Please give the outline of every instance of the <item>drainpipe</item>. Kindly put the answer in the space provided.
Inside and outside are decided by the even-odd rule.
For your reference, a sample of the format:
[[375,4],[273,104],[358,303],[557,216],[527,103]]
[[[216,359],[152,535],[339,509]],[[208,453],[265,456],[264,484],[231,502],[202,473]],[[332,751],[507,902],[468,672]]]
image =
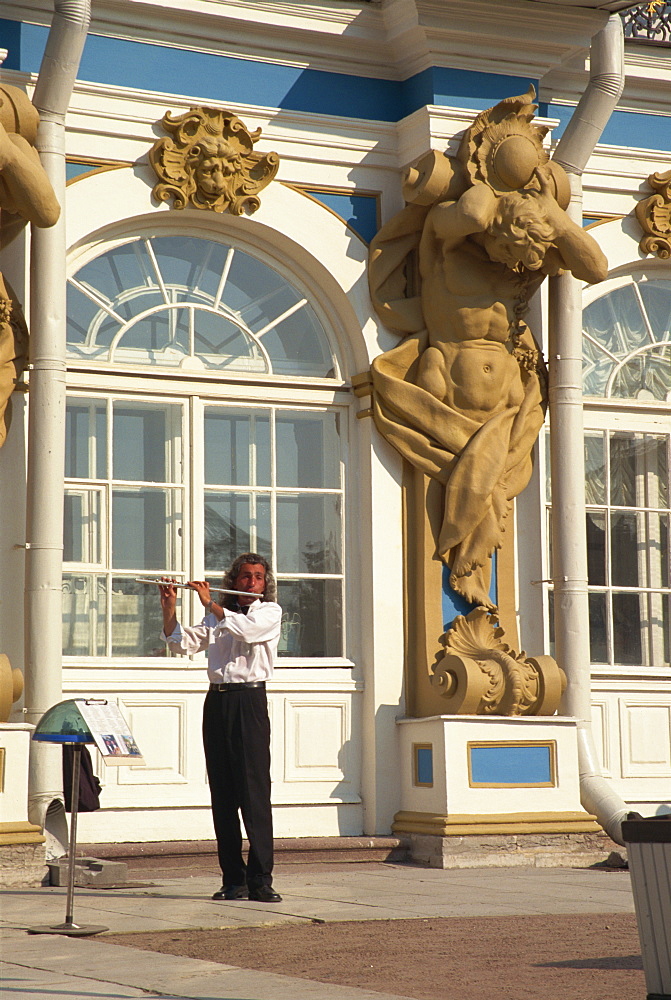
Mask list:
[[[58,222],[50,229],[31,228],[30,372],[27,495],[25,619],[26,721],[35,725],[47,709],[62,700],[62,595],[64,432],[65,415],[66,273],[65,213],[62,209]],[[90,0],[54,0],[54,14],[33,98],[41,118],[36,144],[42,163],[63,210],[65,199],[65,119],[90,21]],[[32,743],[29,770],[28,817],[45,831],[48,858],[63,855],[67,844],[67,827],[63,802],[61,756],[48,744]]]
[[[549,395],[552,504],[553,581],[554,585],[556,655],[569,680],[561,711],[577,719],[581,800],[584,808],[593,815],[614,841],[622,845],[621,823],[629,809],[608,783],[600,771],[591,725],[591,686],[585,509],[585,482],[582,383],[582,308],[581,283],[569,273],[550,279],[550,336]],[[561,164],[568,173],[571,189],[570,217],[580,226],[582,222],[582,172],[622,92],[624,81],[624,40],[621,18],[615,13],[591,42],[589,83],[554,153],[553,160]]]

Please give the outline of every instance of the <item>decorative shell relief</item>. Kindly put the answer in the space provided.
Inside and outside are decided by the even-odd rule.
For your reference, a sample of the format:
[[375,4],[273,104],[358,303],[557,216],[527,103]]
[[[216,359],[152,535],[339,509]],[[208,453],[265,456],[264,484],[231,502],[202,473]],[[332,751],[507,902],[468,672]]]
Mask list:
[[643,253],[652,253],[665,260],[671,258],[671,170],[664,173],[654,173],[647,178],[648,185],[657,193],[636,203],[635,210],[638,221],[645,234],[638,245]]
[[526,715],[552,715],[557,709],[567,681],[564,673],[550,656],[528,657],[525,652],[518,653],[502,640],[504,629],[494,625],[494,619],[487,609],[479,607],[467,616],[458,616],[453,625],[443,636],[444,652],[435,665],[431,682],[446,699],[446,710],[455,714],[471,714],[513,716]]
[[264,154],[254,152],[253,148],[261,133],[260,127],[251,134],[242,121],[230,110],[202,107],[195,107],[175,118],[167,111],[162,120],[162,127],[172,135],[158,140],[149,152],[149,160],[159,180],[153,189],[154,196],[161,202],[173,197],[173,208],[182,209],[190,205],[196,208],[237,215],[251,214],[260,207],[259,193],[276,175],[280,159],[275,152]]

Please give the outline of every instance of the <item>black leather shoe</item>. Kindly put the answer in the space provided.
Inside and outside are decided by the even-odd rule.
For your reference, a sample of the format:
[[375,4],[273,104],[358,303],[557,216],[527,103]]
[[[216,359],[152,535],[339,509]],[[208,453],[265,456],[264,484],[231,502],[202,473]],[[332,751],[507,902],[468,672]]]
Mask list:
[[282,901],[282,897],[269,885],[263,885],[256,888],[249,888],[249,899],[252,901],[257,901],[265,903],[273,903]]
[[212,899],[215,900],[244,900],[248,898],[248,890],[246,885],[222,885],[222,887],[213,894]]

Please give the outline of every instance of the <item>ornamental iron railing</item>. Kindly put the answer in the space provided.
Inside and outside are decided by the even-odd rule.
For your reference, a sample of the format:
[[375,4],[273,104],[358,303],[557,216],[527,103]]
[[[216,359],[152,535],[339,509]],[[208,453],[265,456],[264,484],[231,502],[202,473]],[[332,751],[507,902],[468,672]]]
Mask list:
[[624,26],[625,39],[644,43],[671,47],[671,3],[666,0],[650,0],[626,11],[621,14]]

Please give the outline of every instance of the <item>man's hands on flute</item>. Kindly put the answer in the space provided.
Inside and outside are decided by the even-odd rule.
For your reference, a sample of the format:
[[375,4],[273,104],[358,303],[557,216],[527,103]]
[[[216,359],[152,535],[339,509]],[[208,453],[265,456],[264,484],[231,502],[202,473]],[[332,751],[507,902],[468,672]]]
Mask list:
[[169,637],[177,626],[176,610],[177,590],[173,584],[177,581],[164,578],[160,586],[159,585],[160,600],[163,613],[164,634]]
[[[163,611],[164,627],[164,632],[167,637],[173,632],[177,624],[176,611],[177,590],[174,579],[163,578],[159,585],[161,606]],[[190,581],[185,585],[196,592],[204,608],[215,615],[220,621],[223,616],[223,611],[221,607],[215,605],[211,597],[211,590],[209,581]]]

